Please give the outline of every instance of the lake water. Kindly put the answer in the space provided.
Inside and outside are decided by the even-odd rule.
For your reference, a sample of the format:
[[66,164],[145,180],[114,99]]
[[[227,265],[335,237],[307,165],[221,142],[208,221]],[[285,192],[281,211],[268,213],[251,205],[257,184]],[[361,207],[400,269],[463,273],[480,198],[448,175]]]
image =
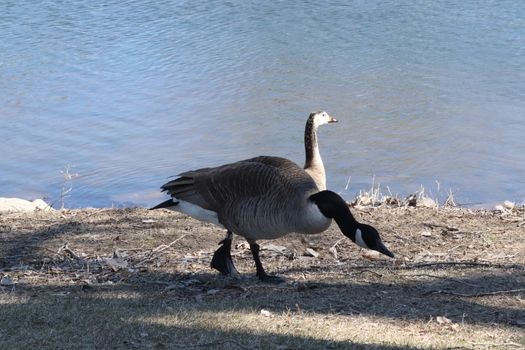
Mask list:
[[[0,196],[31,198],[45,197],[57,206],[63,191],[73,187],[65,199],[65,207],[151,205],[163,198],[157,189],[170,176],[189,169],[220,164],[263,154],[284,156],[303,164],[303,125],[310,111],[324,109],[341,121],[321,128],[319,138],[330,188],[350,199],[361,189],[369,188],[372,180],[403,196],[423,188],[441,201],[451,189],[460,203],[469,204],[508,200],[525,201],[525,1],[237,1],[2,1],[0,5]],[[76,177],[66,182],[62,173],[67,166]]]

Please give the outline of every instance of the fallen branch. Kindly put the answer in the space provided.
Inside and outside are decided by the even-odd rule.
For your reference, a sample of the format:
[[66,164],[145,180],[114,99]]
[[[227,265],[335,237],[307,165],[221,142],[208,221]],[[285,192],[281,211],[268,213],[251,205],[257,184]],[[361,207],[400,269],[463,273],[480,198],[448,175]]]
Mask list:
[[467,266],[478,266],[498,268],[519,268],[523,270],[524,266],[517,264],[508,264],[510,265],[502,264],[495,264],[486,262],[466,261],[460,261],[458,262],[438,262],[422,263],[410,265],[402,266],[398,267],[401,269],[414,268],[430,267],[437,266],[456,266],[460,265]]
[[329,252],[331,253],[335,260],[338,260],[338,253],[336,247],[340,242],[344,240],[344,238],[341,238],[343,239],[339,239],[330,249],[329,247]]
[[523,289],[504,290],[487,292],[481,292],[470,294],[459,293],[440,290],[429,291],[422,294],[424,295],[439,294],[443,294],[464,297],[474,297],[489,296],[493,295],[510,294],[516,293],[525,292],[525,288],[521,288]]
[[423,223],[423,225],[432,228],[441,228],[445,229],[449,231],[459,231],[459,229],[454,227],[449,226],[440,224],[428,223]]
[[346,238],[342,238],[340,239],[336,242],[336,243],[332,245],[331,249],[336,248],[337,245],[341,242],[345,240],[346,240]]
[[400,274],[397,276],[406,277],[412,277],[410,276],[419,277],[417,276],[423,277],[427,277],[440,279],[449,280],[458,283],[466,285],[472,287],[479,287],[479,285],[474,284],[450,277],[433,275],[429,274]]
[[155,254],[143,260],[136,264],[135,263],[135,267],[139,267],[152,260],[157,259],[161,252],[162,252],[169,248],[183,238],[187,236],[187,234],[185,234],[173,241],[167,245],[161,245],[157,247],[151,251],[151,254]]
[[520,347],[523,345],[521,344],[520,344],[512,342],[506,342],[504,343],[471,343],[472,345],[477,346],[488,346],[492,347],[497,346],[497,347],[504,346],[511,346]]

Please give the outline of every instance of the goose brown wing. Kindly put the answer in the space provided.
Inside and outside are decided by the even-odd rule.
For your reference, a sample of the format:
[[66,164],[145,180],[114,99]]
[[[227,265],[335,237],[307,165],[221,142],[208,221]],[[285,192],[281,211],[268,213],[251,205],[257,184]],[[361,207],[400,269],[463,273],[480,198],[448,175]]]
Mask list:
[[245,160],[245,162],[252,162],[259,163],[274,167],[279,169],[282,171],[290,171],[295,172],[299,168],[296,163],[285,158],[280,157],[268,156],[259,156]]
[[272,198],[291,195],[300,191],[307,191],[315,188],[315,184],[311,178],[303,169],[293,162],[283,158],[263,156],[241,161],[213,168],[205,168],[186,172],[179,174],[180,177],[165,184],[161,188],[175,198],[193,203],[205,209],[212,210],[218,213],[225,207],[230,207],[235,203],[239,203],[249,198]]

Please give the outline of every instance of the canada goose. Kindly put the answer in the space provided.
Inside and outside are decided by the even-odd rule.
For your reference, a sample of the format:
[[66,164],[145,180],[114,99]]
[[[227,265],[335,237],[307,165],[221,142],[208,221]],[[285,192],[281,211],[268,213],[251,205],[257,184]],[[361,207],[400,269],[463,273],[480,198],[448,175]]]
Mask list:
[[313,178],[317,186],[320,191],[326,190],[326,178],[324,166],[319,150],[317,139],[317,129],[320,125],[337,122],[337,120],[323,111],[311,113],[306,121],[304,140],[306,158],[304,168],[307,173]]
[[292,232],[307,234],[319,233],[327,229],[334,219],[344,235],[361,247],[375,250],[391,257],[395,256],[384,246],[376,229],[371,226],[357,222],[351,213],[345,201],[336,193],[326,190],[319,192],[316,184],[307,172],[292,161],[278,157],[262,156],[212,168],[207,168],[181,173],[178,178],[163,185],[161,189],[173,197],[151,209],[166,208],[184,213],[200,220],[210,222],[227,229],[227,234],[212,258],[211,266],[224,274],[238,275],[230,254],[233,232],[243,237],[248,241],[256,266],[256,274],[260,280],[270,282],[282,282],[282,278],[267,275],[260,261],[258,239],[274,239]]

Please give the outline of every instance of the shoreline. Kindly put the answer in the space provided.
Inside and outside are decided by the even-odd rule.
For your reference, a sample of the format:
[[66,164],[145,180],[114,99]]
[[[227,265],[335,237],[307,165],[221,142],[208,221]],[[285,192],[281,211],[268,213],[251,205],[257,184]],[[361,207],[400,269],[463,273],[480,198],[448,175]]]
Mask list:
[[[525,201],[518,203],[506,200],[502,202],[498,202],[476,203],[471,205],[463,204],[457,204],[453,197],[449,197],[443,204],[438,203],[434,198],[419,194],[412,194],[403,198],[398,196],[394,197],[385,195],[377,191],[371,190],[369,192],[363,191],[352,200],[347,202],[349,207],[358,209],[369,208],[410,208],[408,207],[418,208],[422,207],[440,209],[452,208],[482,211],[498,211],[503,213],[507,213],[511,212],[515,209],[525,208]],[[137,205],[110,207],[92,207],[60,208],[62,209],[53,208],[53,204],[49,204],[42,199],[38,199],[28,200],[20,198],[10,197],[0,197],[0,214],[5,213],[72,210],[105,209],[148,209],[148,207]]]

